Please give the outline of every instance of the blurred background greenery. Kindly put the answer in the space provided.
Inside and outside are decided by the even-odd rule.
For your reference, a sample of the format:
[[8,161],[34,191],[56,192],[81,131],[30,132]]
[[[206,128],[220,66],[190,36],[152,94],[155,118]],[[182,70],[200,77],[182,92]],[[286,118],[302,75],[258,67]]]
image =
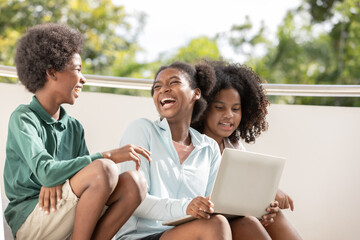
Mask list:
[[[139,44],[139,36],[142,32],[146,23],[146,13],[138,12],[130,14],[126,11],[125,7],[116,5],[110,0],[17,0],[0,0],[0,65],[14,66],[14,56],[17,41],[27,28],[45,22],[65,23],[80,30],[85,35],[85,44],[82,56],[83,60],[83,73],[92,74],[139,78],[151,78],[160,66],[178,60],[189,62],[194,62],[201,58],[216,59],[224,59],[217,45],[226,42],[230,45],[233,51],[247,56],[247,61],[242,63],[251,67],[268,83],[295,84],[343,84],[360,85],[360,70],[358,62],[360,58],[360,0],[303,0],[297,8],[289,10],[277,30],[276,39],[271,41],[265,33],[266,28],[264,24],[259,29],[254,31],[253,25],[248,16],[242,22],[236,23],[226,32],[222,32],[213,37],[202,36],[191,39],[187,44],[168,54],[161,54],[153,61],[139,61],[135,56],[144,50]],[[277,97],[269,96],[270,102],[279,103],[348,106],[360,106],[360,98],[348,97],[337,98],[327,97]],[[87,87],[87,91],[98,91],[122,94],[150,96],[149,91],[137,90]],[[1,82],[17,82],[12,78],[0,77]],[[254,52],[261,46],[265,53],[260,56]]]

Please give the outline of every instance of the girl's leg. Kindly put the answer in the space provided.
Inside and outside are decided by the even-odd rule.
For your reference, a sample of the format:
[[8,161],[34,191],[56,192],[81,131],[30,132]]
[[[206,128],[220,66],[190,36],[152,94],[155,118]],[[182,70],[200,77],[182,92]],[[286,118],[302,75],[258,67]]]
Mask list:
[[286,218],[282,211],[278,211],[276,218],[274,218],[275,222],[269,225],[265,228],[267,232],[268,232],[272,239],[277,240],[298,240],[302,239],[295,229],[291,224]]
[[130,217],[146,196],[147,188],[146,182],[144,178],[136,171],[129,171],[120,175],[117,186],[112,194],[106,204],[109,206],[104,215],[100,219],[96,226],[95,230],[93,234],[92,239],[97,239],[101,240],[106,239],[111,239],[116,233],[125,223]]
[[190,239],[203,240],[231,240],[231,230],[229,224],[227,220],[224,216],[220,215],[213,215],[210,219],[206,220],[207,219],[200,219],[189,222],[175,227],[169,230],[165,231],[163,235],[161,236],[160,240],[180,240],[187,239],[192,240]]
[[229,220],[232,233],[232,239],[236,240],[251,239],[263,240],[267,240],[271,239],[271,238],[263,226],[257,218],[250,216],[248,217],[241,217]]
[[[70,184],[73,191],[79,198],[76,211],[73,234],[73,239],[91,239],[104,207],[115,189],[117,189],[118,181],[121,179],[122,186],[132,193],[132,197],[131,200],[136,202],[129,206],[129,207],[124,204],[122,209],[118,209],[119,214],[125,214],[129,211],[134,211],[136,207],[133,207],[136,203],[139,204],[145,195],[143,192],[144,186],[138,179],[131,179],[135,174],[118,175],[118,170],[116,164],[109,160],[105,159],[100,159],[93,162],[81,170],[70,179]],[[114,209],[111,202],[109,205],[109,209]],[[127,184],[131,184],[132,189],[127,188]],[[109,233],[114,235],[120,226],[112,233]],[[115,222],[111,224],[116,226],[119,224]],[[122,198],[127,196],[118,196]]]

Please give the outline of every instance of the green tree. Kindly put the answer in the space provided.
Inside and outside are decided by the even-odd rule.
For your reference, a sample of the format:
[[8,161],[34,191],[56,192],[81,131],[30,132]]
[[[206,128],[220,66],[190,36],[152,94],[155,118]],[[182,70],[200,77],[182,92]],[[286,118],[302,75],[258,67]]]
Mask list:
[[194,62],[201,58],[214,59],[219,59],[220,57],[220,52],[217,45],[216,40],[203,36],[204,37],[201,37],[195,38],[189,41],[188,45],[179,48],[173,56],[166,60],[168,63],[176,61],[182,61],[190,63]]
[[205,36],[195,38],[191,39],[187,44],[179,48],[173,52],[160,54],[157,60],[146,64],[146,65],[142,70],[147,72],[142,75],[152,78],[156,72],[161,66],[170,64],[176,61],[181,61],[189,63],[195,63],[201,59],[217,59],[221,58],[221,55],[217,45],[216,39],[212,39]]
[[[339,0],[306,0],[296,9],[289,11],[277,31],[277,40],[274,44],[264,37],[264,31],[262,27],[253,38],[245,34],[252,27],[248,22],[238,27],[234,26],[230,33],[234,35],[240,35],[239,42],[229,38],[230,44],[237,50],[246,43],[253,50],[259,44],[265,44],[267,50],[263,56],[257,57],[250,50],[248,64],[269,83],[314,84],[360,84],[360,71],[356,63],[360,56],[360,15],[359,0],[349,0],[345,1]],[[276,100],[287,103],[333,105],[360,106],[360,100],[356,98],[339,98],[301,97],[283,97]],[[262,41],[251,41],[255,38]]]
[[266,33],[266,27],[263,21],[262,21],[259,29],[253,33],[253,25],[248,15],[247,17],[246,15],[244,24],[237,25],[233,25],[230,31],[224,33],[218,34],[217,39],[224,39],[222,38],[228,39],[229,43],[234,49],[234,51],[250,58],[255,57],[254,53],[256,52],[256,48],[260,46],[267,48],[270,46],[271,42],[265,37]]
[[[202,59],[217,59],[221,58],[220,52],[218,48],[216,40],[203,36],[192,39],[185,45],[179,48],[173,52],[169,52],[159,55],[158,59],[154,61],[147,63],[135,63],[132,65],[128,65],[129,68],[131,67],[136,70],[132,76],[132,77],[143,78],[153,78],[158,69],[162,66],[170,64],[176,61],[181,61],[189,63],[194,63]],[[130,95],[150,96],[150,91],[144,91],[128,89],[124,90],[115,89],[117,90],[103,88],[101,91],[106,92],[118,93]],[[121,68],[123,69],[118,69],[118,76],[124,76],[127,74],[123,74],[129,69]]]
[[[137,43],[138,36],[144,25],[145,15],[141,13],[132,16],[127,14],[123,6],[115,6],[111,0],[92,0],[88,1],[82,0],[27,0],[23,1],[5,0],[1,0],[0,5],[0,64],[10,65],[14,65],[14,59],[16,43],[20,36],[25,32],[27,28],[41,23],[52,22],[64,23],[80,30],[83,34],[85,38],[84,50],[82,55],[83,59],[84,71],[86,73],[109,75],[114,75],[120,73],[124,76],[130,76],[137,70],[135,57],[135,53],[142,50]],[[127,69],[127,71],[119,72],[119,69]],[[132,19],[136,20],[130,24]]]

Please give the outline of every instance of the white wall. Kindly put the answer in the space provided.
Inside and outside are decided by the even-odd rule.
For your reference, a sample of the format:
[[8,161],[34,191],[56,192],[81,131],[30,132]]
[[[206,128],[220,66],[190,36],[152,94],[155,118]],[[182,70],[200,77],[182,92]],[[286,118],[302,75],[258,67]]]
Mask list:
[[360,239],[360,228],[358,227],[360,211],[360,108],[328,107],[282,105],[274,105],[270,107],[268,119],[270,126],[268,131],[258,138],[255,145],[247,146],[248,150],[259,151],[266,153],[284,156],[288,158],[279,187],[291,195],[295,202],[295,209],[293,213],[286,211],[287,215],[301,234],[304,239],[320,239],[335,240],[342,239],[351,240]]
[[[246,146],[249,151],[256,151],[264,153],[283,156],[288,158],[280,185],[295,201],[295,212],[285,211],[287,216],[304,239],[322,239],[333,240],[344,239],[351,240],[360,239],[360,229],[357,225],[360,212],[360,143],[359,139],[360,131],[360,108],[327,107],[288,105],[271,105],[268,117],[270,128],[257,139],[256,144]],[[142,117],[157,119],[157,114],[151,98],[135,97],[94,93],[82,93],[74,106],[66,106],[68,113],[81,121],[85,129],[87,142],[90,152],[107,150],[118,146],[121,136],[128,123],[137,118]],[[9,114],[21,103],[30,103],[31,95],[21,86],[0,83],[0,171],[2,180],[3,165],[5,157],[5,147]]]

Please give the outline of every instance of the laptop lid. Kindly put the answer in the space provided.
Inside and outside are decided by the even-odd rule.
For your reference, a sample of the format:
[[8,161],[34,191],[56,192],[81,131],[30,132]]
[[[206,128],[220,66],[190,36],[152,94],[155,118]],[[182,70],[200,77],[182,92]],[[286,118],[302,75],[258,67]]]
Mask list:
[[223,151],[222,158],[212,191],[210,199],[214,204],[214,210],[216,213],[245,216],[253,216],[260,218],[266,213],[265,209],[269,206],[270,202],[274,201],[285,162],[285,158],[227,148]]
[[[254,216],[260,219],[266,213],[266,209],[275,198],[276,193],[285,163],[285,158],[251,152],[243,151],[229,148],[225,148],[222,155],[222,159],[219,168],[211,194],[210,199],[214,204],[214,209],[215,213],[220,213],[230,218],[234,216]],[[163,225],[174,226],[188,222],[197,219],[189,215],[184,217],[163,222]]]

